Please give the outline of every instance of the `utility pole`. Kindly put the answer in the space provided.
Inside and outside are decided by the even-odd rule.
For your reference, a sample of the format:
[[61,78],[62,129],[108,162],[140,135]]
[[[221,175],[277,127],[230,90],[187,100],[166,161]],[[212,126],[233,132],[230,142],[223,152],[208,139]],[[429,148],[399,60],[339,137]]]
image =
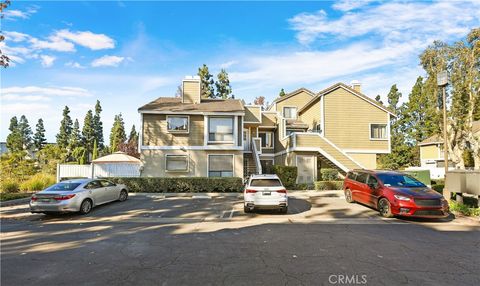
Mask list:
[[446,185],[448,168],[448,142],[447,135],[448,137],[447,130],[447,120],[446,97],[446,87],[448,84],[448,75],[447,71],[442,71],[437,74],[437,86],[442,87],[443,113],[443,138],[444,144],[443,142],[444,156],[444,170],[445,174],[444,179],[444,184],[443,195],[447,201],[450,201],[450,192],[446,189]]

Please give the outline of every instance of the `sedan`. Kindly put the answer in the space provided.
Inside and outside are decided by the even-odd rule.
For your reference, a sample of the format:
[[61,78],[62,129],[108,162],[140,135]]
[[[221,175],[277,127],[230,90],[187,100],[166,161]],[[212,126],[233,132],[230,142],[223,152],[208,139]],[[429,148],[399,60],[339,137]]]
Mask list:
[[74,180],[69,180],[57,183],[33,195],[30,201],[30,209],[32,213],[46,213],[44,214],[63,212],[79,212],[82,214],[88,214],[95,206],[114,201],[125,201],[128,197],[128,190],[126,186],[121,184],[116,184],[107,180],[101,179],[76,179]]

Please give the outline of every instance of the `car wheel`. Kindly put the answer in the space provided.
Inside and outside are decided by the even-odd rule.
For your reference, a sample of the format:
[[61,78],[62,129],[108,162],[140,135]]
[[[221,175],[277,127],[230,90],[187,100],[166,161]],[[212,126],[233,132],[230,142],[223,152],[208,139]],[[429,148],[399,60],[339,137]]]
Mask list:
[[386,218],[390,218],[394,216],[393,215],[391,209],[391,205],[387,198],[383,198],[379,200],[378,205],[378,209],[380,213],[380,215]]
[[128,192],[125,190],[123,190],[120,192],[119,199],[117,199],[121,202],[126,201],[128,198]]
[[345,193],[345,198],[348,203],[354,203],[355,201],[353,200],[352,193],[350,189],[346,189],[344,193]]
[[288,207],[283,207],[280,209],[280,213],[283,214],[287,214],[288,210]]
[[249,207],[244,206],[244,213],[252,213],[253,212],[252,209],[248,208]]
[[87,214],[91,211],[92,207],[92,201],[89,199],[87,199],[83,201],[80,207],[80,211],[78,211],[82,214]]

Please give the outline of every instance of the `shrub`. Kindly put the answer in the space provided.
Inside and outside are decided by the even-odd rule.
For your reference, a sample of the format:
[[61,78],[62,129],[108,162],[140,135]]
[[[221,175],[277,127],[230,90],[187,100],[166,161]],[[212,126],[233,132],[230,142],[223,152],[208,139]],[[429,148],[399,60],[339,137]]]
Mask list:
[[162,193],[174,192],[177,193],[189,193],[212,192],[243,192],[243,180],[237,177],[225,178],[192,177],[140,177],[138,178],[108,178],[113,182],[126,185],[129,189],[130,192]]
[[343,181],[317,181],[313,184],[315,184],[315,190],[341,190],[343,187]]
[[2,192],[7,193],[14,193],[19,191],[19,185],[15,180],[11,179],[5,179],[1,181],[0,188]]
[[432,189],[436,191],[441,194],[443,193],[444,185],[442,184],[434,184],[436,185],[432,185]]
[[32,195],[29,193],[0,193],[0,201],[6,201],[18,199],[30,197]]
[[289,166],[273,165],[272,168],[273,172],[279,177],[282,183],[286,188],[290,189],[294,187],[295,187],[296,183],[297,175],[297,167],[295,166]]
[[455,201],[450,201],[450,210],[456,212],[458,212],[466,216],[480,216],[480,208],[476,207],[471,207],[466,204],[462,204]]
[[56,182],[56,180],[55,176],[47,174],[41,173],[39,173],[34,175],[20,185],[20,189],[24,191],[37,191],[42,190]]
[[326,169],[321,169],[321,181],[335,181],[339,179],[339,175],[337,170],[333,169],[324,168]]
[[299,190],[310,190],[314,189],[314,185],[312,184],[296,184],[294,188],[292,189]]

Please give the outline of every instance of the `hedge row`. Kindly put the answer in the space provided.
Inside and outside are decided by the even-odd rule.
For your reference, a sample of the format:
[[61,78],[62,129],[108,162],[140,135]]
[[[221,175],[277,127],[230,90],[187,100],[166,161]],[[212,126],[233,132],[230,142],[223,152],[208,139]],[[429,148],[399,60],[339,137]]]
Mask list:
[[313,184],[315,184],[315,190],[339,190],[343,189],[343,181],[317,181]]
[[282,183],[287,189],[291,189],[295,187],[296,186],[297,172],[298,174],[297,167],[295,166],[289,166],[273,165],[272,168],[273,172],[279,177]]
[[129,189],[130,192],[161,193],[190,193],[213,192],[243,192],[243,180],[237,177],[221,178],[195,177],[140,177],[138,178],[108,178],[113,182],[126,185]]

